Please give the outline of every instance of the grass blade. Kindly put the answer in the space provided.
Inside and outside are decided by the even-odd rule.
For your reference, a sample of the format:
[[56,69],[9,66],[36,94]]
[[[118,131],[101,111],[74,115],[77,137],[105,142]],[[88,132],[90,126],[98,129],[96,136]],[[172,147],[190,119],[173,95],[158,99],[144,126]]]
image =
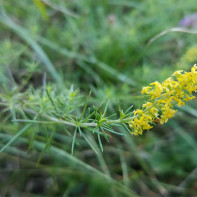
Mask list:
[[2,152],[8,147],[21,135],[27,130],[29,129],[29,127],[33,124],[29,124],[27,125],[22,129],[12,138],[11,139],[8,143],[1,148],[0,153]]
[[168,29],[164,31],[163,31],[152,38],[148,41],[148,45],[150,44],[161,37],[171,32],[178,32],[192,34],[197,34],[197,31],[184,28],[178,27],[175,27]]
[[20,37],[27,42],[36,53],[45,66],[48,71],[51,75],[55,81],[62,85],[63,84],[62,80],[59,75],[55,68],[54,67],[52,63],[44,51],[36,41],[32,38],[31,37],[26,30],[12,21],[6,14],[2,6],[1,4],[1,10],[3,10],[4,12],[5,13],[1,14],[0,22],[2,23],[12,30]]

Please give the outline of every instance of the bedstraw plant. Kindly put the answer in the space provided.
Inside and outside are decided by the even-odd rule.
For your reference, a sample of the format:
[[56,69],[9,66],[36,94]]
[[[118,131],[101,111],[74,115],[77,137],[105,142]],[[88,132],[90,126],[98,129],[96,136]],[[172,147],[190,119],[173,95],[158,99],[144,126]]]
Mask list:
[[[0,95],[2,108],[3,106],[5,112],[10,111],[12,115],[12,121],[35,124],[53,124],[64,125],[64,130],[68,133],[73,136],[71,149],[71,153],[73,154],[76,141],[77,133],[84,139],[98,155],[97,151],[91,141],[86,135],[87,132],[97,135],[98,141],[101,151],[103,151],[102,138],[103,136],[109,143],[109,135],[117,135],[124,136],[124,133],[116,132],[116,127],[124,126],[131,135],[142,135],[144,130],[150,130],[155,124],[163,124],[173,117],[177,111],[175,107],[179,107],[185,104],[185,102],[196,98],[192,94],[196,92],[197,88],[197,66],[195,65],[191,68],[191,72],[187,72],[180,70],[173,73],[173,75],[160,84],[158,81],[152,83],[148,86],[142,88],[142,93],[145,97],[146,101],[140,109],[133,110],[131,105],[125,112],[119,105],[119,114],[107,115],[108,106],[110,101],[108,101],[104,108],[100,106],[91,106],[89,102],[91,96],[91,92],[86,99],[80,95],[78,89],[74,90],[73,86],[64,92],[58,91],[56,87],[49,86],[44,89],[36,90],[30,89],[24,93],[20,93],[16,94],[15,89],[11,94],[4,88],[4,93]],[[1,149],[4,150],[7,145],[6,145]],[[119,117],[114,120],[113,117]]]
[[164,196],[196,196],[197,155],[196,130],[197,126],[196,85],[196,68],[193,64],[197,63],[196,53],[197,32],[194,26],[186,27],[180,26],[180,21],[186,17],[195,14],[194,0],[181,1],[169,0],[141,0],[77,1],[40,0],[6,1],[0,0],[0,127],[0,196],[82,196],[107,197]]

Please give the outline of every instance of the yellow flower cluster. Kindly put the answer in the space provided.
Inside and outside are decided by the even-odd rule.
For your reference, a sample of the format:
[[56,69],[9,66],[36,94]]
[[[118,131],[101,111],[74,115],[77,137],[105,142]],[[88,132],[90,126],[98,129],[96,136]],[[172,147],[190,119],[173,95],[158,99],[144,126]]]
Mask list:
[[129,125],[132,131],[130,132],[134,135],[142,134],[143,130],[148,130],[152,128],[155,123],[163,124],[167,122],[169,118],[173,117],[177,110],[173,109],[176,104],[180,107],[186,103],[184,102],[195,98],[192,93],[197,91],[197,66],[195,65],[191,68],[191,72],[185,72],[181,70],[176,72],[162,83],[156,82],[151,83],[150,86],[144,87],[141,92],[146,95],[150,97],[149,101],[142,105],[142,109],[135,110],[133,115],[137,117],[130,121]]

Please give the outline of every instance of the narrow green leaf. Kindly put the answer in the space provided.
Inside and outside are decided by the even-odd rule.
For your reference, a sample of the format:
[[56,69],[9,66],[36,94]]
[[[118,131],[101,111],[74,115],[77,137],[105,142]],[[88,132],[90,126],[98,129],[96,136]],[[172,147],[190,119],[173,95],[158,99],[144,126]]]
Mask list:
[[47,141],[47,142],[40,155],[37,162],[36,161],[36,165],[37,167],[40,163],[40,162],[42,159],[44,155],[44,154],[50,145],[52,140],[55,133],[55,129],[54,129],[51,134]]
[[57,109],[53,100],[51,96],[50,95],[49,91],[46,89],[46,92],[49,99],[54,108],[56,113],[58,113],[57,110]]
[[82,135],[87,142],[96,154],[98,155],[98,153],[94,146],[92,144],[89,140],[82,131],[81,134],[82,132]]
[[106,141],[109,142],[109,140],[103,128],[104,127],[100,127],[101,130],[103,134]]
[[72,154],[73,156],[75,143],[77,131],[77,127],[76,126],[75,131],[73,137],[71,151],[71,156]]
[[80,119],[82,118],[84,114],[88,104],[89,98],[91,95],[91,91],[90,91],[88,96],[86,100],[86,102],[84,106],[83,110],[81,114]]
[[125,112],[126,115],[133,107],[133,105],[131,105]]
[[78,127],[79,132],[80,136],[82,136],[82,132],[80,127]]
[[102,127],[105,129],[110,132],[121,136],[126,136],[124,134],[116,132],[117,131],[113,131],[113,130],[106,127]]
[[98,131],[98,139],[101,150],[103,153],[103,149],[102,142],[100,137],[100,133]]
[[108,100],[105,107],[103,114],[104,117],[105,115],[107,111],[107,110],[110,100]]

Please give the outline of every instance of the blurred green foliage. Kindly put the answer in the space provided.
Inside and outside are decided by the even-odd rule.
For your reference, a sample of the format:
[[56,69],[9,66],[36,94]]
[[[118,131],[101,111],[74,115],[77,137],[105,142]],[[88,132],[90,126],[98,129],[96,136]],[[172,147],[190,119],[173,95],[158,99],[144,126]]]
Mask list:
[[[134,109],[140,106],[145,100],[140,93],[141,87],[153,81],[162,81],[178,69],[189,70],[193,63],[197,62],[196,50],[197,34],[169,33],[148,44],[148,41],[159,33],[167,29],[178,26],[180,20],[186,15],[196,11],[194,0],[183,1],[167,0],[119,0],[70,0],[66,1],[50,0],[40,0],[6,1],[0,0],[0,100],[0,147],[3,148],[10,140],[14,141],[0,153],[1,172],[0,179],[0,195],[5,196],[104,196],[195,196],[197,189],[197,147],[196,143],[197,137],[197,114],[196,99],[181,109],[174,119],[169,121],[167,125],[157,126],[149,132],[137,137],[132,136],[121,127],[117,127],[115,131],[126,133],[123,137],[110,134],[109,143],[105,142],[102,137],[104,153],[101,152],[92,134],[86,131],[87,137],[98,152],[97,156],[83,138],[77,135],[74,156],[70,155],[74,129],[69,132],[64,125],[23,123],[11,121],[17,118],[33,119],[34,115],[27,115],[20,106],[34,106],[38,111],[40,108],[49,114],[51,109],[41,97],[46,86],[57,90],[57,101],[61,101],[58,107],[62,108],[61,102],[68,99],[70,87],[78,88],[83,96],[79,98],[78,104],[82,104],[92,90],[92,96],[89,101],[89,106],[101,106],[102,111],[106,103],[110,99],[107,112],[109,116],[118,112],[118,102],[124,110],[134,104]],[[76,101],[72,106],[78,108]],[[76,110],[75,114],[80,114],[80,110]],[[1,95],[6,94],[6,98]]]

